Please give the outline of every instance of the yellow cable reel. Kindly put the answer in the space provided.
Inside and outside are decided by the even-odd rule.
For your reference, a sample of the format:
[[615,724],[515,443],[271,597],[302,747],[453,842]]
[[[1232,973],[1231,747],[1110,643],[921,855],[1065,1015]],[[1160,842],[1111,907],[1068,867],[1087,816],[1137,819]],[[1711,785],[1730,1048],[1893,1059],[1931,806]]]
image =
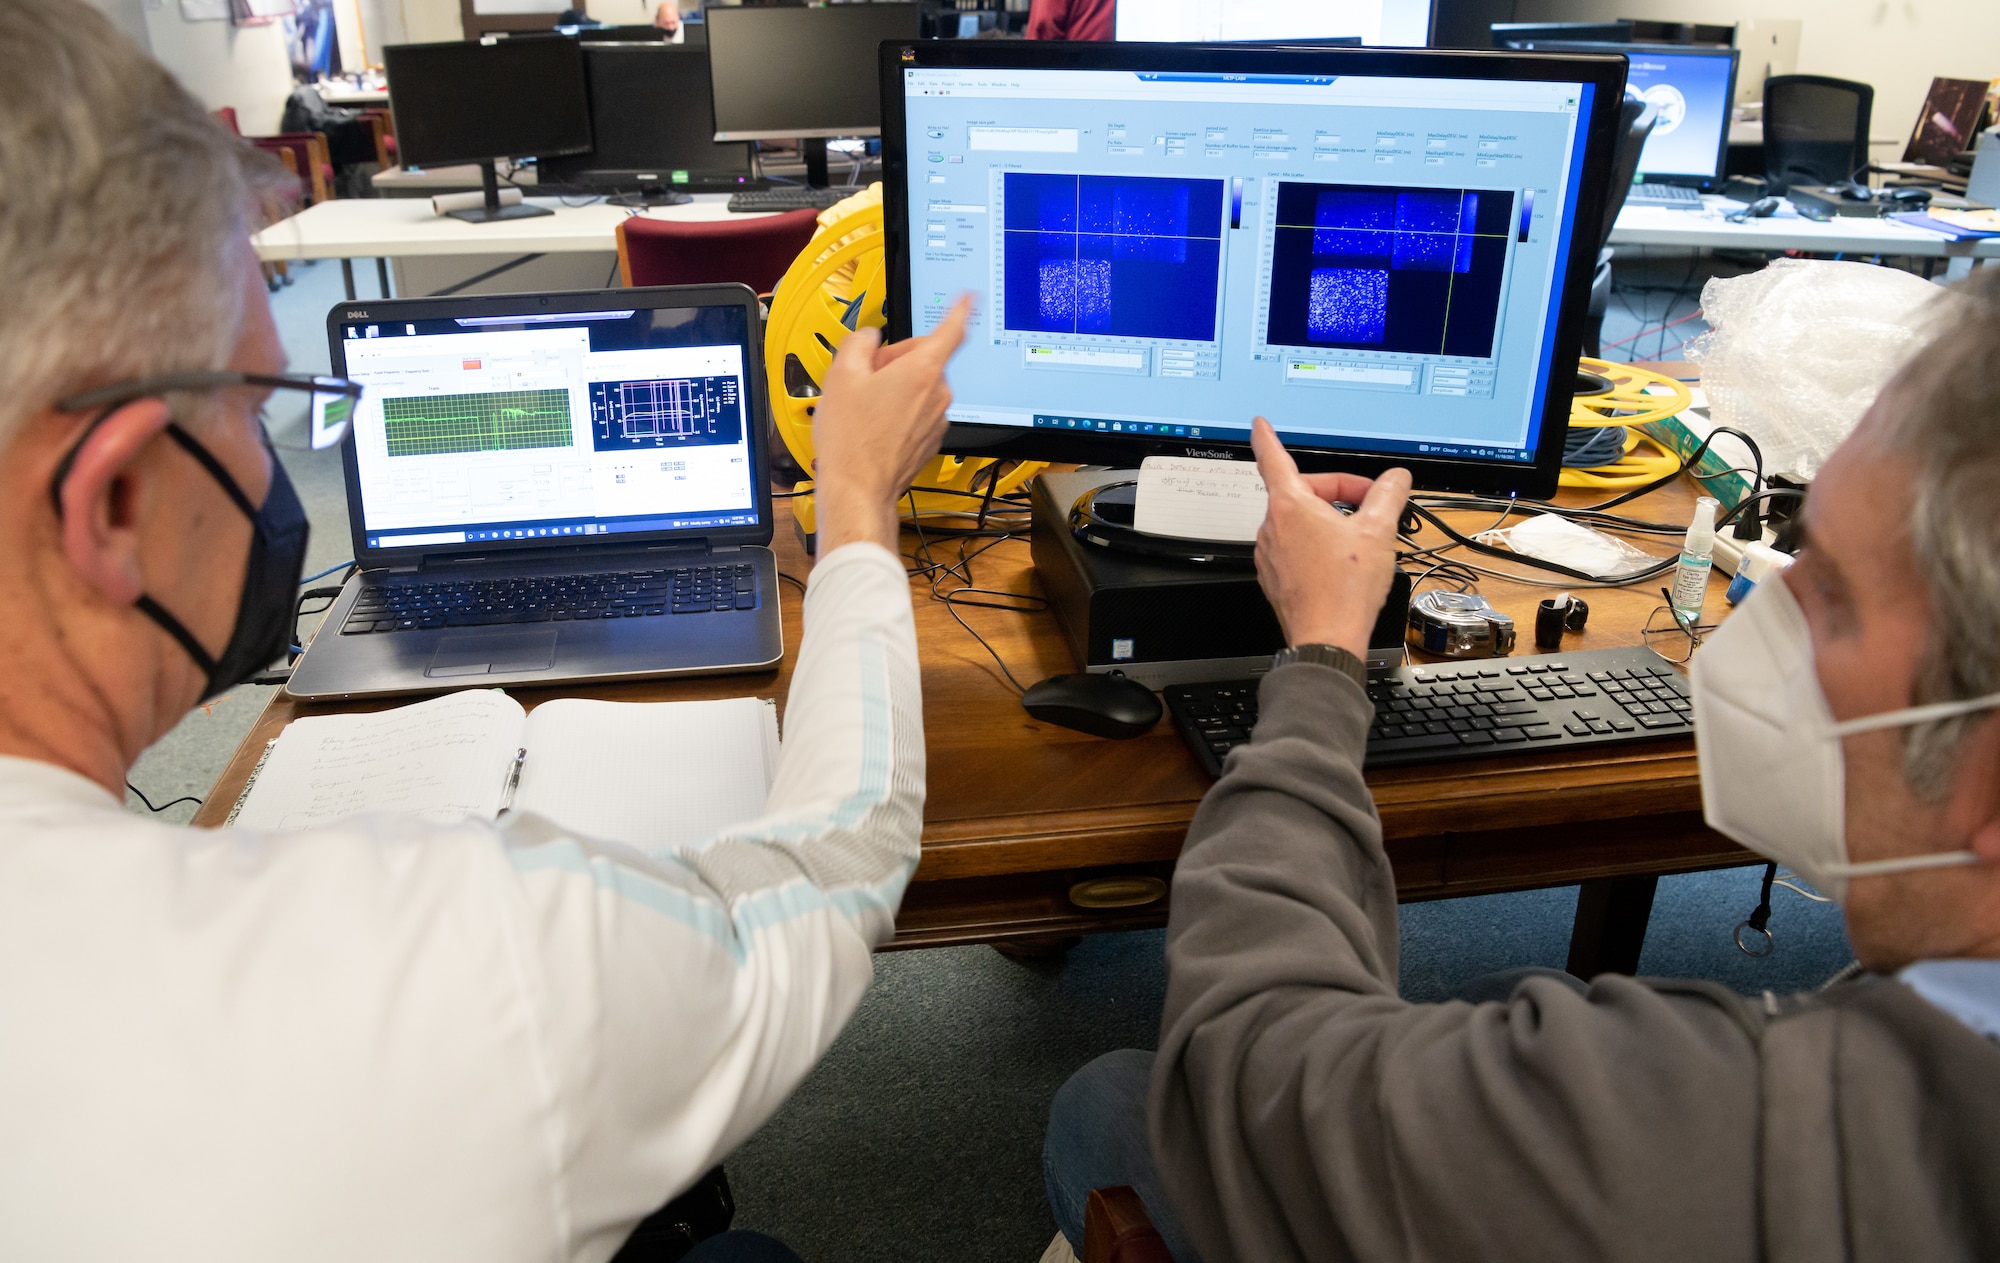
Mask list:
[[[848,333],[864,325],[883,327],[886,278],[883,233],[882,185],[876,183],[821,213],[819,230],[778,283],[771,303],[765,331],[766,374],[776,426],[793,458],[807,471],[813,466],[811,419],[835,350]],[[993,478],[992,496],[1011,494],[1047,465],[1043,462],[1019,462],[995,474],[986,473],[994,459],[939,456],[923,467],[903,502],[905,516],[977,512]],[[792,500],[794,517],[807,537],[817,532],[813,500],[808,494]],[[800,481],[795,490],[810,491],[811,481]]]
[[1685,384],[1664,375],[1630,365],[1585,357],[1579,360],[1578,371],[1595,374],[1611,384],[1607,392],[1573,397],[1570,428],[1626,427],[1623,453],[1614,462],[1591,468],[1564,468],[1559,475],[1559,485],[1616,490],[1645,484],[1680,469],[1680,459],[1634,427],[1676,416],[1692,405],[1692,395]]

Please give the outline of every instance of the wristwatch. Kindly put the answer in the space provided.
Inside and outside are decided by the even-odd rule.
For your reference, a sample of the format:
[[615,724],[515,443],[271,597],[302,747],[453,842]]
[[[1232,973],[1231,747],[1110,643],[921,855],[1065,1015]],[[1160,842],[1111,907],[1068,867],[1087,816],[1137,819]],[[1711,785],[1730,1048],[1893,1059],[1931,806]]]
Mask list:
[[1359,686],[1366,688],[1367,672],[1364,663],[1347,649],[1327,644],[1304,644],[1286,647],[1275,654],[1272,663],[1272,670],[1294,663],[1303,662],[1315,663],[1331,667],[1344,673]]

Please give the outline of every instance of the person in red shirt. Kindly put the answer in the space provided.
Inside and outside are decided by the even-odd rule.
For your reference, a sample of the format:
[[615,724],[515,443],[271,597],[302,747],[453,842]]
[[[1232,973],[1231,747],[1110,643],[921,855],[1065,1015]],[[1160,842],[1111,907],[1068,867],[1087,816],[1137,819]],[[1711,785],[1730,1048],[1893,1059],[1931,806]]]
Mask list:
[[1038,40],[1108,41],[1114,40],[1116,0],[1034,0],[1026,32],[1027,38]]

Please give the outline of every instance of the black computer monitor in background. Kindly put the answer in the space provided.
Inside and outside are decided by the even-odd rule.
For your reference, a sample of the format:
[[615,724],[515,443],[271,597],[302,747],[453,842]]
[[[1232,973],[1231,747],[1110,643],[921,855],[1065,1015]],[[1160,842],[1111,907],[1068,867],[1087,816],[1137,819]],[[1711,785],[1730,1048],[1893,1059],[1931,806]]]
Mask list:
[[589,95],[593,147],[588,154],[543,157],[537,166],[540,184],[628,190],[627,202],[665,204],[684,200],[689,192],[724,190],[751,185],[753,176],[750,144],[714,142],[709,63],[705,49],[654,43],[587,43],[582,50]]
[[811,184],[823,188],[827,183],[825,139],[835,137],[876,136],[880,128],[880,99],[875,69],[878,49],[886,41],[914,40],[920,37],[921,13],[918,4],[868,3],[818,7],[709,7],[706,12],[717,141],[800,138]]
[[1615,53],[1628,58],[1625,97],[1652,104],[1657,116],[1641,153],[1636,173],[1641,182],[1681,184],[1708,190],[1723,177],[1733,105],[1738,52],[1732,47],[1704,45],[1527,40],[1519,44],[1526,51],[1577,53]]
[[1251,418],[1267,416],[1303,467],[1371,472],[1406,464],[1421,486],[1540,496],[1556,489],[1620,113],[1621,58],[1361,49],[1294,50],[1181,44],[925,41],[882,50],[887,327],[892,339],[930,331],[961,292],[977,294],[977,310],[952,364],[949,453],[1133,467],[1146,455],[1247,457]]
[[1498,49],[1519,49],[1523,41],[1540,40],[1598,41],[1631,42],[1633,38],[1632,22],[1620,20],[1607,22],[1501,23],[1494,23],[1489,26],[1493,48]]
[[494,161],[500,159],[588,152],[592,142],[581,49],[576,39],[553,37],[390,46],[384,49],[388,89],[401,159],[405,167],[428,167],[474,162],[481,164],[484,206],[451,214],[471,222],[490,222],[553,213],[527,204],[500,207]]

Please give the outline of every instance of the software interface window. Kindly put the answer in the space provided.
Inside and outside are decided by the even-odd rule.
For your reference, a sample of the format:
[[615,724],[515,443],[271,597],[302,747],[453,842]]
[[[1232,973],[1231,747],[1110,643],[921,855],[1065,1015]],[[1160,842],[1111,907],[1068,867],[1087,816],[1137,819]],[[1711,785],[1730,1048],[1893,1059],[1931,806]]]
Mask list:
[[1626,49],[1629,65],[1626,96],[1653,104],[1658,113],[1642,151],[1638,171],[1645,176],[1716,177],[1730,112],[1732,59],[1727,53],[1716,55],[1684,54],[1640,48]]
[[960,291],[984,295],[974,334],[953,364],[954,422],[1240,440],[1254,414],[1268,415],[1290,441],[1346,448],[1533,460],[1536,383],[1550,356],[1552,313],[1587,114],[1581,85],[1522,82],[1028,70],[906,69],[914,328],[928,329]]
[[737,344],[592,350],[589,324],[545,328],[463,329],[440,333],[415,325],[349,325],[344,349],[347,374],[368,388],[355,411],[353,429],[369,546],[396,547],[754,523],[742,350]]

